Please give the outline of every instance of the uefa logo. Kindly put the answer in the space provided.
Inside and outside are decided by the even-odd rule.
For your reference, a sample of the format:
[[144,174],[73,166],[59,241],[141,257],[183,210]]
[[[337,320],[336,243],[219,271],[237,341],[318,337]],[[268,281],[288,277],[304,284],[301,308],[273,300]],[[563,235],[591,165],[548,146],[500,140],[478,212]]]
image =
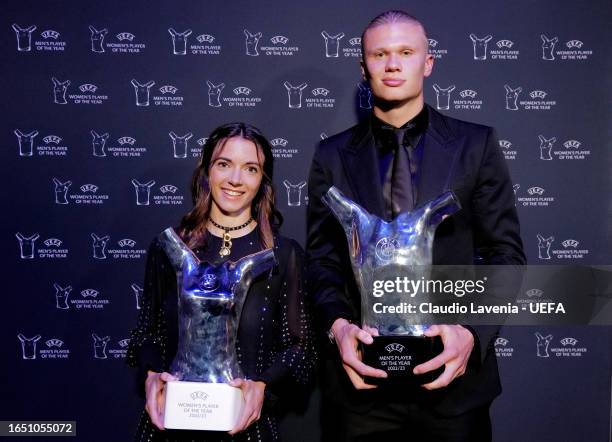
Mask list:
[[377,243],[375,247],[375,251],[377,258],[383,262],[388,262],[392,260],[395,256],[398,249],[399,249],[400,245],[397,239],[385,237],[380,239]]
[[405,348],[402,344],[396,343],[392,343],[385,346],[385,350],[389,353],[397,352],[398,353],[402,353]]
[[513,357],[514,349],[508,339],[502,337],[498,337],[495,341],[494,346],[496,357],[500,358],[509,357]]
[[556,100],[553,100],[548,97],[549,95],[546,91],[539,89],[534,89],[528,93],[528,97],[524,100],[518,100],[519,93],[522,92],[522,88],[518,87],[514,89],[507,85],[505,85],[506,95],[506,109],[511,110],[519,110],[519,105],[526,110],[537,111],[550,110],[557,104]]
[[165,184],[160,186],[159,190],[161,193],[161,195],[158,194],[153,196],[153,203],[158,206],[161,205],[165,206],[176,205],[182,205],[184,202],[184,196],[180,194],[177,194],[178,190],[178,187],[171,184]]
[[282,57],[295,55],[299,51],[299,47],[293,44],[290,44],[290,38],[284,35],[275,35],[269,39],[270,44],[265,44],[259,45],[262,34],[261,32],[253,33],[245,29],[244,34],[246,38],[246,54],[249,56],[258,56],[262,54],[266,56]]
[[[503,153],[506,160],[514,160],[517,158],[518,152],[511,141],[503,139],[502,138],[499,142],[500,148],[501,148]],[[516,190],[515,188],[515,192],[516,194]]]
[[584,42],[578,39],[571,39],[565,43],[565,48],[561,50],[557,51],[557,56],[562,60],[577,60],[584,61],[593,55],[593,51],[588,49],[584,48],[585,44]]
[[38,155],[43,156],[66,156],[68,152],[68,147],[63,144],[63,139],[56,135],[48,135],[43,137],[41,145],[37,146],[37,151]]
[[[322,109],[330,109],[335,107],[335,98],[333,98],[330,90],[324,87],[315,87],[310,91],[310,96],[306,95],[305,102],[307,108]],[[286,86],[289,96],[289,103],[291,107],[292,96],[294,98],[294,102],[298,101],[301,108],[301,86],[293,88]]]
[[563,141],[562,148],[553,151],[553,154],[560,160],[584,160],[591,156],[591,150],[585,147],[581,141],[573,139]]
[[[77,87],[78,92],[73,94],[69,94],[68,97],[73,104],[92,105],[100,105],[109,99],[108,95],[99,93],[99,88],[97,85],[90,83],[84,83]],[[54,101],[58,104],[67,104],[66,97],[66,91],[71,82],[69,81],[61,82],[55,78],[52,78],[54,86]]]
[[204,401],[210,396],[205,392],[203,391],[195,391],[191,393],[190,396],[192,400],[196,400],[198,399]]
[[207,293],[216,290],[219,286],[219,281],[217,277],[213,274],[204,274],[200,280],[199,285],[200,289]]
[[527,196],[519,196],[516,201],[523,207],[536,208],[540,208],[549,207],[556,203],[556,197],[547,192],[543,187],[539,186],[532,186],[528,188],[527,187],[526,192]]
[[290,159],[294,157],[299,152],[297,148],[290,146],[288,140],[280,137],[269,140],[272,147],[272,151],[274,158],[286,159]]
[[96,184],[88,183],[84,184],[77,188],[81,191],[69,195],[68,192],[72,185],[72,181],[62,181],[54,177],[53,179],[53,183],[55,199],[55,204],[64,205],[69,204],[69,200],[71,200],[75,203],[81,205],[102,205],[109,199],[109,195],[99,192],[99,188]]
[[444,48],[441,44],[439,40],[432,38],[428,38],[428,53],[432,55],[436,59],[441,59],[448,54],[448,50]]
[[[459,98],[452,101],[452,108],[458,110],[481,110],[484,101],[478,97],[478,92],[473,89],[464,89],[459,92]],[[446,91],[441,90],[436,90],[437,99],[438,105],[443,105],[450,104],[450,93],[454,88],[454,84]],[[446,103],[446,95],[449,95],[449,103]]]

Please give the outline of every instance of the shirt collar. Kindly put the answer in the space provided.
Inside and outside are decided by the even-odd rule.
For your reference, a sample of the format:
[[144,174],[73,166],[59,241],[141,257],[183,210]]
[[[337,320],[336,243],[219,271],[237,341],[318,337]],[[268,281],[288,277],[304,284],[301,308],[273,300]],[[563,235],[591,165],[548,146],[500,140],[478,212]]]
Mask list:
[[[428,124],[429,116],[427,107],[425,104],[421,111],[414,117],[401,126],[400,128],[408,129],[407,135],[414,138],[419,137],[426,131]],[[377,144],[382,147],[387,144],[386,141],[389,136],[393,136],[393,130],[398,129],[375,116],[374,112],[371,112],[370,121],[373,135],[378,142]]]

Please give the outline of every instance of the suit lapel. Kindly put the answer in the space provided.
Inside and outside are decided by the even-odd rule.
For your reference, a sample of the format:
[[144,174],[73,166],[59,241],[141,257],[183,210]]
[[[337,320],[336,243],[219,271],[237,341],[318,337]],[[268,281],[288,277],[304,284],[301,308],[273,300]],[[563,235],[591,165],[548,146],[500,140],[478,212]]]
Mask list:
[[422,205],[438,196],[446,190],[451,190],[451,184],[453,180],[455,172],[455,163],[460,153],[461,147],[460,140],[455,137],[448,127],[442,115],[429,106],[429,123],[425,134],[423,155],[418,186],[417,207]]
[[351,139],[348,144],[340,149],[340,154],[344,168],[345,174],[351,190],[355,196],[356,201],[371,213],[380,217],[384,217],[384,205],[382,195],[382,190],[378,168],[378,158],[376,154],[375,143],[370,127],[369,119],[365,119],[362,123],[357,126],[354,131]]
[[[462,149],[461,139],[456,137],[446,123],[444,116],[428,105],[429,119],[428,127],[425,134],[423,156],[420,171],[416,208],[435,198],[445,191],[450,190],[455,177],[455,165]],[[339,149],[346,178],[356,201],[371,213],[384,218],[385,213],[374,138],[371,131],[369,120],[367,118],[355,128],[352,137],[348,144]]]

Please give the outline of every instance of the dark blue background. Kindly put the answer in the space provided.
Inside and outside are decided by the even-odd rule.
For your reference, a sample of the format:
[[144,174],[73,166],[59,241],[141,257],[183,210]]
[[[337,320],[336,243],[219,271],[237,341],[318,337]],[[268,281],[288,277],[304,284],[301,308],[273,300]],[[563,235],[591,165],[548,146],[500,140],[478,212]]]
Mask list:
[[[330,135],[353,125],[364,111],[358,107],[357,84],[360,80],[358,58],[342,56],[372,16],[390,7],[407,7],[401,2],[206,2],[141,2],[11,1],[4,4],[0,23],[1,85],[0,159],[3,171],[1,247],[5,271],[1,327],[3,348],[0,419],[76,420],[80,441],[129,440],[143,404],[136,394],[131,372],[120,358],[94,359],[92,333],[111,338],[106,350],[119,349],[118,341],[127,338],[138,316],[131,284],[141,285],[145,259],[93,259],[91,233],[111,236],[107,249],[118,249],[117,241],[126,238],[136,241],[135,249],[146,249],[153,235],[176,222],[190,207],[188,183],[197,158],[174,159],[169,132],[192,133],[189,149],[219,124],[239,120],[256,124],[272,139],[282,137],[297,154],[276,160],[277,201],[285,217],[284,232],[304,243],[306,187],[299,206],[288,207],[284,179],[294,184],[305,181],[313,149],[322,133]],[[519,198],[528,196],[527,189],[537,186],[556,199],[547,207],[526,207],[517,201],[526,252],[531,263],[610,264],[611,253],[610,56],[609,43],[610,3],[602,0],[587,2],[521,0],[513,2],[411,2],[411,11],[424,22],[430,35],[446,53],[436,64],[424,90],[427,102],[437,104],[432,84],[457,87],[451,94],[451,105],[465,88],[475,90],[483,103],[480,110],[444,110],[450,116],[495,126],[501,139],[510,141],[518,157],[508,161]],[[504,392],[492,407],[495,441],[609,441],[611,381],[611,335],[609,327],[544,327],[504,329],[513,356],[499,358]],[[283,424],[285,440],[318,440],[318,395],[315,390],[305,415],[290,414]],[[67,94],[77,94],[79,85],[93,83],[109,99],[101,105],[53,104],[52,78],[72,81]],[[138,158],[93,157],[90,131],[110,134],[107,148],[126,135],[148,150]],[[129,32],[147,46],[140,54],[92,53],[89,26],[109,29],[103,44],[117,43],[116,34]],[[47,238],[59,238],[69,251],[66,259],[21,259],[16,233],[41,235],[34,245],[39,251]],[[67,194],[82,194],[78,187],[91,182],[110,198],[103,205],[55,204],[53,178],[73,182]],[[136,107],[132,78],[143,84],[152,79],[151,98],[165,85],[173,85],[184,98],[183,107],[158,106]],[[179,32],[192,28],[187,46],[195,44],[197,35],[210,34],[221,47],[221,55],[173,55],[169,27]],[[255,108],[209,107],[206,82],[227,84],[220,97],[234,97],[233,88],[246,86],[262,101]],[[53,284],[73,287],[69,300],[82,299],[81,290],[94,287],[110,303],[101,310],[57,309]],[[543,89],[556,104],[549,110],[506,110],[504,84],[523,89],[518,101],[527,100],[531,91]],[[539,260],[536,235],[556,237],[551,250],[563,250],[562,241],[574,238],[589,253],[580,259]],[[538,136],[557,139],[553,149],[559,150],[566,140],[578,140],[590,154],[583,160],[541,160]],[[554,335],[551,347],[561,347],[560,340],[572,336],[585,351],[580,357],[537,357],[535,332]],[[567,50],[566,41],[582,40],[582,51],[593,51],[586,60],[543,60],[540,34],[559,38],[555,51]],[[38,156],[36,148],[50,134],[59,136],[68,150],[66,157]],[[287,45],[300,47],[292,56],[267,56],[261,49],[277,34],[289,38]],[[155,205],[153,198],[164,184],[173,184],[184,197],[183,205]],[[67,46],[63,52],[37,51],[35,41],[46,41],[40,33],[51,28]],[[61,339],[70,353],[68,360],[43,360],[41,352],[52,338]],[[150,206],[137,206],[132,179],[154,181]],[[36,24],[30,52],[18,52],[13,22],[24,28]],[[469,34],[492,35],[486,60],[474,60]],[[20,156],[15,129],[28,133],[37,129],[33,157]],[[491,52],[503,38],[513,42],[519,60],[493,60]],[[18,334],[39,336],[36,360],[23,360]],[[284,81],[296,86],[306,82],[301,109],[289,109]],[[338,58],[326,58],[322,30],[333,36],[343,31]],[[258,57],[246,56],[244,29],[262,33]],[[307,108],[306,98],[335,98],[334,108]],[[314,88],[328,88],[328,97],[312,96]]]

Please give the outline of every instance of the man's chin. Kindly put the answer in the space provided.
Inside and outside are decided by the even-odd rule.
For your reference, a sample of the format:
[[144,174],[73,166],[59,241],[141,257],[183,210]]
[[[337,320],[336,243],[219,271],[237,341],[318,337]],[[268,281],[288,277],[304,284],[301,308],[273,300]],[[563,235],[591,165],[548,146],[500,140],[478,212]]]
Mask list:
[[395,108],[401,107],[417,99],[419,97],[413,97],[399,96],[395,94],[388,94],[385,96],[375,97],[374,101],[376,106],[382,110],[387,110]]

